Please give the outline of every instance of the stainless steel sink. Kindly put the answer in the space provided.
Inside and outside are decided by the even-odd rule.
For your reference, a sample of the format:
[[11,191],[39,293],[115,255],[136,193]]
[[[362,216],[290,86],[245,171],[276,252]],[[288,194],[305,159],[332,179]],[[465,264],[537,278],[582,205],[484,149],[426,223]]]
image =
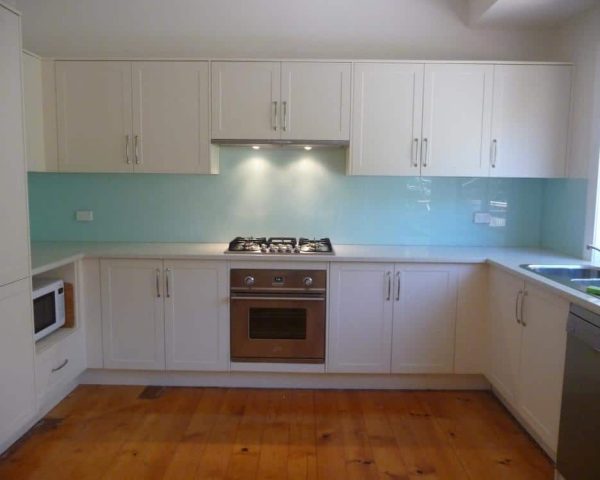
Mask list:
[[520,267],[567,286],[584,292],[588,286],[600,286],[600,267],[596,267],[588,265],[543,265],[527,264]]

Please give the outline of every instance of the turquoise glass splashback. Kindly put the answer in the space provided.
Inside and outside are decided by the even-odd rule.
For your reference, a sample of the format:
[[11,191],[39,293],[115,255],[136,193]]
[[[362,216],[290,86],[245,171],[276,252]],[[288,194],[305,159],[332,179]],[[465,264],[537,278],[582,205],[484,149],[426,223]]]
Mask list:
[[[538,179],[438,178],[399,177],[351,177],[345,175],[345,153],[342,149],[305,151],[277,150],[261,150],[257,152],[247,148],[229,147],[221,149],[220,176],[129,174],[65,174],[29,173],[29,187],[32,239],[38,241],[225,242],[238,235],[330,236],[335,243],[368,244],[538,246],[542,245],[542,222],[546,181]],[[474,212],[489,212],[495,220],[493,225],[473,224]],[[86,224],[75,221],[75,210],[94,210],[94,221]]]

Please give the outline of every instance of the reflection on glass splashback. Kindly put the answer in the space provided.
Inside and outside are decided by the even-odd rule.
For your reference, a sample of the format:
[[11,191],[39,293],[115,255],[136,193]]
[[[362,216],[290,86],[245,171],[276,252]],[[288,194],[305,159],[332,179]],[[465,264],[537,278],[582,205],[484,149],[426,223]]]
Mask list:
[[[541,241],[541,220],[544,180],[528,179],[383,177],[353,177],[345,175],[345,152],[341,150],[292,151],[288,150],[255,151],[245,148],[221,148],[220,176],[128,174],[29,174],[29,186],[32,240],[187,242],[225,242],[238,235],[330,236],[335,243],[443,245],[539,246]],[[94,222],[76,223],[74,213],[76,209],[94,210]],[[474,212],[489,212],[492,218],[491,225],[473,224]]]

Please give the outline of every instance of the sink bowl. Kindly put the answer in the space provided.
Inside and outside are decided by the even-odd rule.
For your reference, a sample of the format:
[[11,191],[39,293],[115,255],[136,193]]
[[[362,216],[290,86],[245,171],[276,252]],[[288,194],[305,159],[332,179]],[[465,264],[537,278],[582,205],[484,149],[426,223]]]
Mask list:
[[600,267],[585,265],[541,265],[527,264],[520,267],[562,284],[576,289],[585,292],[588,286],[600,286]]

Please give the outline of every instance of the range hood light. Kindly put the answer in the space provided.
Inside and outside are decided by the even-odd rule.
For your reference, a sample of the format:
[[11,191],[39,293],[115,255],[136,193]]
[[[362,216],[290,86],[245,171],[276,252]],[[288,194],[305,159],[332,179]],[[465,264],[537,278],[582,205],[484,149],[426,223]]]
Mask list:
[[258,145],[254,145],[253,144],[252,149],[257,150],[261,149],[260,148],[260,146]]
[[304,149],[307,151],[308,151],[312,150],[312,146],[307,145],[303,147],[305,148]]

